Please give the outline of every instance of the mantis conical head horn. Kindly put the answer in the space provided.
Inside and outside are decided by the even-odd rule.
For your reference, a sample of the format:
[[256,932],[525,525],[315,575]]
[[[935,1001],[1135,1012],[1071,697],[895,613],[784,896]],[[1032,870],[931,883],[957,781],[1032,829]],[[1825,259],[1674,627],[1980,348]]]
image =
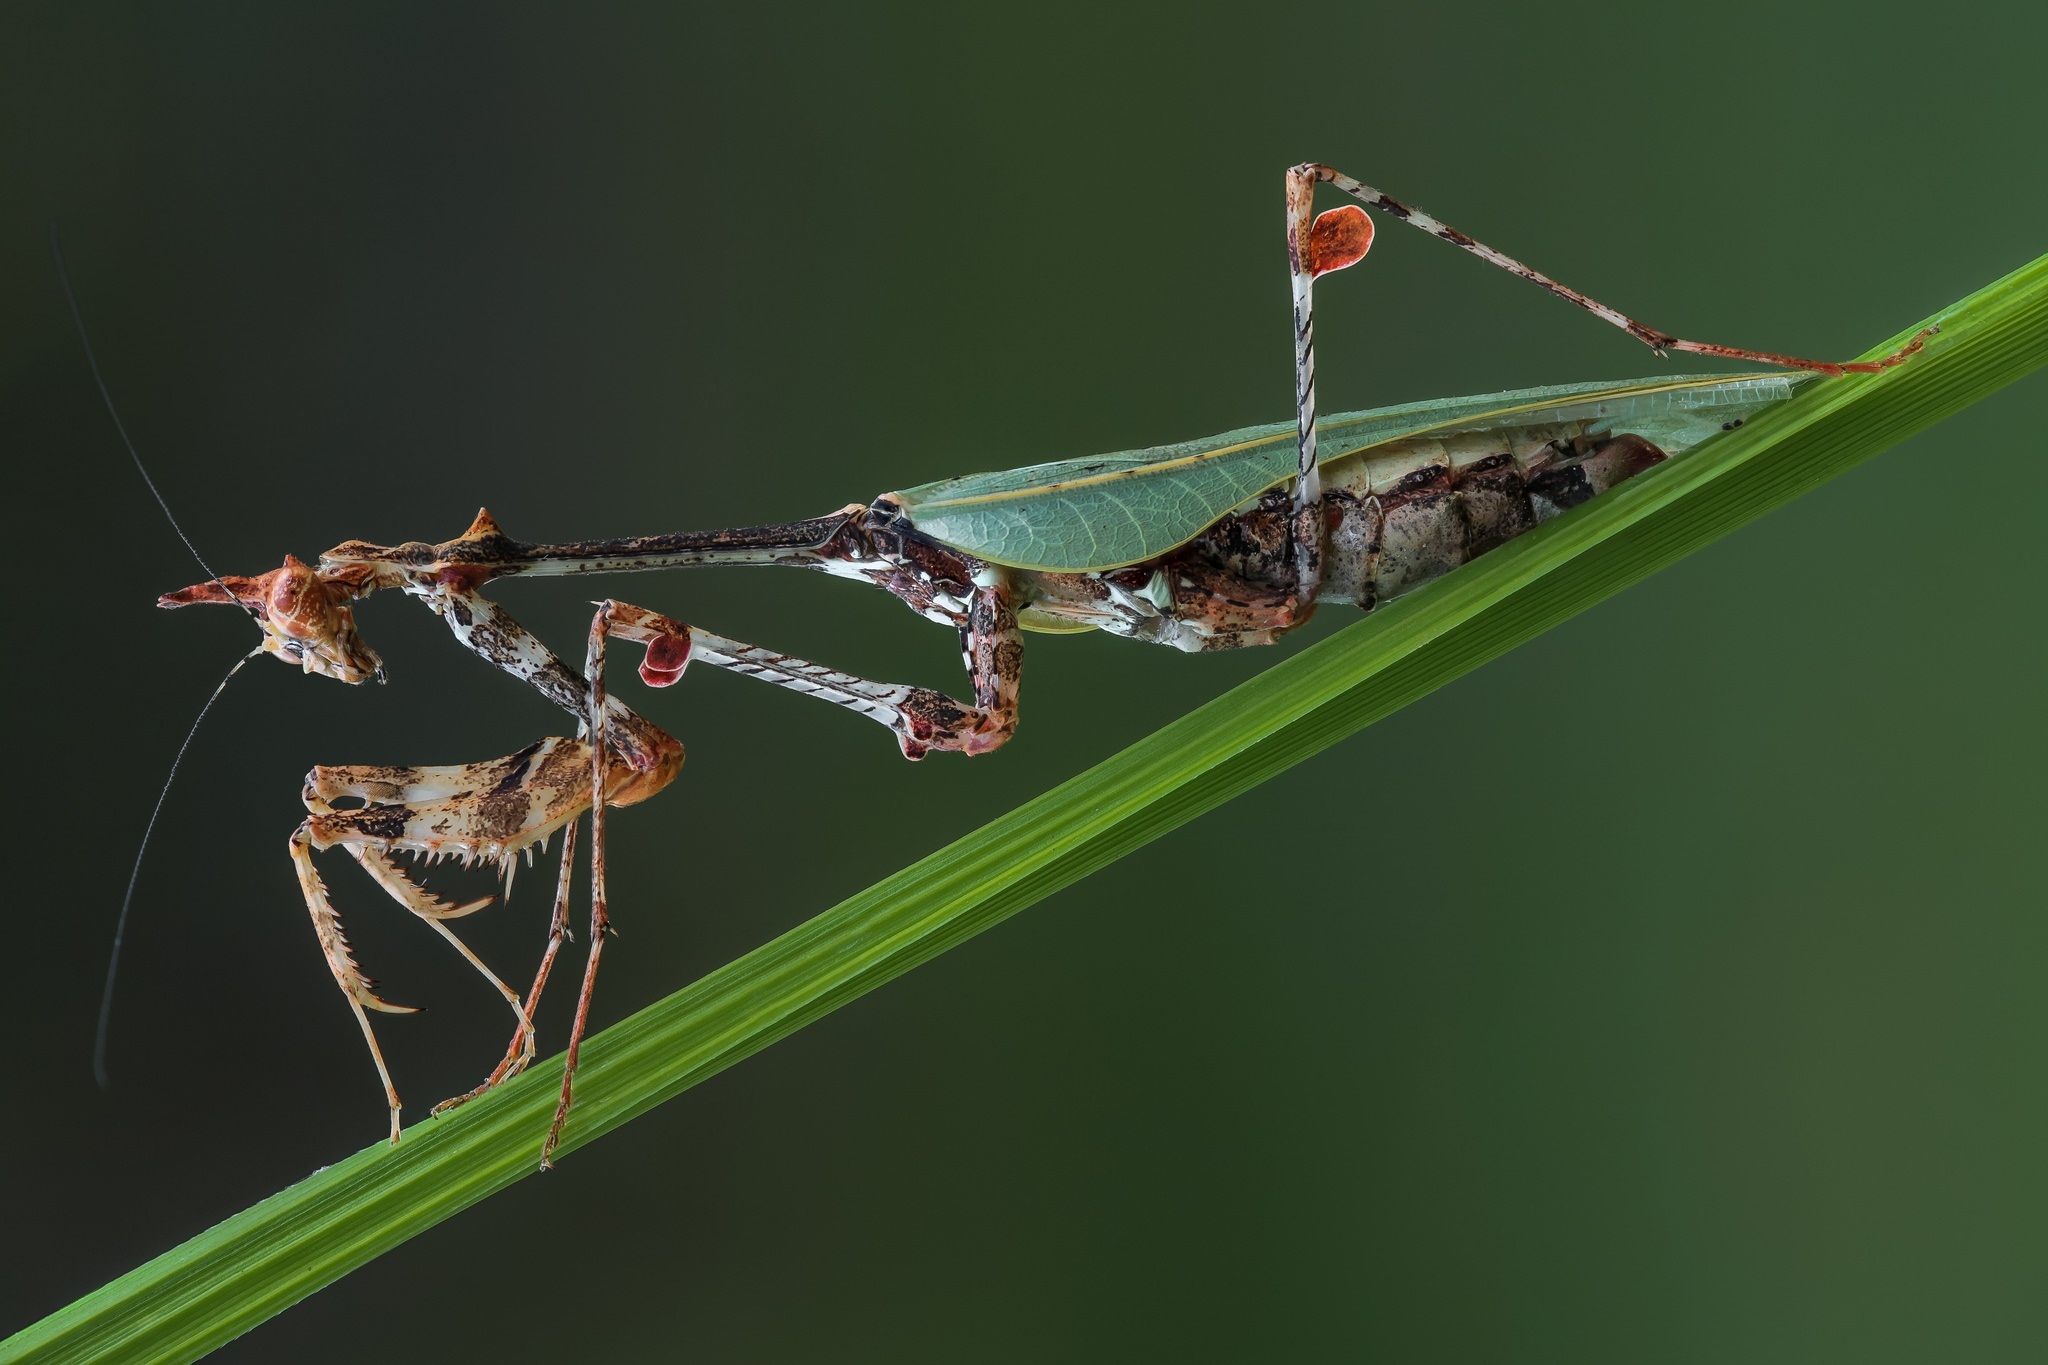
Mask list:
[[228,575],[163,595],[157,605],[170,609],[197,604],[237,604],[248,610],[263,631],[263,650],[310,673],[318,673],[351,684],[384,680],[381,658],[358,636],[348,602],[357,595],[366,572],[351,565],[337,570],[317,569],[288,555],[280,568],[256,577]]

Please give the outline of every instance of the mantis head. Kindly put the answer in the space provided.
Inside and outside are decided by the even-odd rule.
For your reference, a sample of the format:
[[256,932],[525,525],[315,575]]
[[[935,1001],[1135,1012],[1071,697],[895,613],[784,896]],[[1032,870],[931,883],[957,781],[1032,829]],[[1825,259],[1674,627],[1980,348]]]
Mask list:
[[256,577],[228,575],[163,595],[157,604],[165,609],[205,603],[239,605],[251,614],[263,632],[262,650],[300,667],[351,684],[384,680],[381,658],[358,636],[348,602],[359,594],[370,573],[367,566],[346,566],[334,569],[316,568],[288,555],[280,568]]

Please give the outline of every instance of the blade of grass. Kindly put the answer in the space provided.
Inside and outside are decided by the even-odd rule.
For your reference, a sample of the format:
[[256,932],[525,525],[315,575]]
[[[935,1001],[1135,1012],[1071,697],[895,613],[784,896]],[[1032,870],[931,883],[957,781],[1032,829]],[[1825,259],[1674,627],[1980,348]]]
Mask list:
[[[1503,548],[1290,659],[1084,773],[588,1041],[565,1154],[926,960],[2048,362],[2048,256],[1967,297],[1938,318],[1944,331],[1915,362],[1884,373],[1820,383],[1749,425]],[[560,1080],[557,1059],[448,1117],[412,1127],[399,1147],[374,1146],[262,1202],[0,1343],[0,1361],[183,1361],[195,1359],[399,1243],[533,1171]],[[1872,351],[1893,350],[1910,331]]]

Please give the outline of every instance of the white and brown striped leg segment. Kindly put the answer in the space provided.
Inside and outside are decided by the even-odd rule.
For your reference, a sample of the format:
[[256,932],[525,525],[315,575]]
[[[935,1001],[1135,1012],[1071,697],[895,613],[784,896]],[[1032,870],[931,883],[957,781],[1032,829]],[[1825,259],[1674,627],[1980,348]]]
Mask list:
[[[320,571],[403,588],[442,616],[462,644],[582,719],[589,684],[478,589],[496,576],[521,573],[549,574],[717,563],[783,564],[811,568],[880,586],[926,618],[960,629],[976,703],[961,703],[932,690],[879,684],[733,641],[731,650],[713,649],[714,663],[834,700],[892,726],[910,758],[938,748],[980,753],[999,747],[1014,729],[1022,647],[1011,583],[1004,571],[920,536],[887,494],[869,507],[855,505],[807,522],[670,536],[538,546],[514,541],[482,510],[464,535],[451,542],[383,547],[353,541],[329,553]],[[654,728],[613,697],[606,702],[606,742],[624,764],[644,769],[655,751]],[[1319,219],[1314,233],[1325,234],[1326,220],[1366,216],[1348,205]]]
[[1304,163],[1289,174],[1327,182],[1364,203],[1381,210],[1540,287],[1630,334],[1657,352],[1676,351],[1730,359],[1760,362],[1839,376],[1846,372],[1877,372],[1900,363],[1923,348],[1926,340],[1940,329],[1929,326],[1896,353],[1873,362],[1827,362],[1762,351],[1689,341],[1646,325],[1478,241],[1426,213],[1322,164]]
[[1320,585],[1325,536],[1321,525],[1321,487],[1317,451],[1313,303],[1314,277],[1355,264],[1369,250],[1373,235],[1372,223],[1362,210],[1349,205],[1312,218],[1315,177],[1311,166],[1290,169],[1286,177],[1286,222],[1293,316],[1298,457],[1291,529],[1293,540],[1298,605],[1305,610],[1315,601]]
[[1294,347],[1298,458],[1291,524],[1297,588],[1303,602],[1312,601],[1320,579],[1321,537],[1316,524],[1321,498],[1317,451],[1313,309],[1313,273],[1309,239],[1315,180],[1296,169],[1287,174],[1287,222]]
[[1017,721],[1022,652],[1021,633],[1005,593],[995,587],[976,590],[962,634],[964,660],[975,686],[975,703],[971,705],[928,688],[878,682],[724,637],[627,603],[605,602],[611,635],[648,646],[639,674],[649,686],[664,687],[677,683],[690,661],[701,661],[841,706],[890,728],[907,758],[918,759],[931,750],[984,753],[999,747],[1014,732]]
[[[588,682],[498,604],[484,597],[455,573],[446,573],[429,586],[409,586],[405,590],[421,599],[446,622],[459,642],[478,656],[529,685],[583,723],[588,723]],[[661,764],[664,745],[674,745],[676,741],[613,698],[605,704],[605,740],[627,767],[640,772],[652,772]]]

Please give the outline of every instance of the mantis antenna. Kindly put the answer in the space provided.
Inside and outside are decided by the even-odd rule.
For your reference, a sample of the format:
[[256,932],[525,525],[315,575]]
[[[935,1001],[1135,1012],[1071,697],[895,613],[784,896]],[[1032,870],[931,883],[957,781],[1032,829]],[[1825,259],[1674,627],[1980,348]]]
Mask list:
[[[222,678],[198,712],[181,743],[153,807],[136,854],[117,919],[98,1016],[92,1062],[96,1083],[103,1092],[112,1088],[105,1064],[111,1006],[125,932],[144,854],[180,764],[201,723],[232,677],[252,658],[264,651],[259,647],[237,661]],[[139,475],[184,545],[207,575],[237,605],[261,624],[254,610],[228,590],[183,529],[146,468],[119,415],[95,355],[69,276],[56,221],[50,223],[50,245],[55,268],[89,367],[110,418]]]
[[154,829],[186,752],[204,719],[231,679],[248,662],[264,652],[260,645],[234,663],[213,690],[196,715],[178,749],[154,804],[133,862],[116,923],[98,1016],[93,1053],[93,1070],[96,1082],[103,1092],[111,1090],[111,1083],[105,1065],[111,1007],[127,922],[144,857]]
[[53,220],[50,226],[50,242],[54,264],[91,373],[111,419],[138,473],[181,541],[210,579],[254,620],[259,619],[253,609],[232,594],[200,553],[175,516],[145,466],[119,415],[93,350],[69,276],[60,238],[58,224]]

